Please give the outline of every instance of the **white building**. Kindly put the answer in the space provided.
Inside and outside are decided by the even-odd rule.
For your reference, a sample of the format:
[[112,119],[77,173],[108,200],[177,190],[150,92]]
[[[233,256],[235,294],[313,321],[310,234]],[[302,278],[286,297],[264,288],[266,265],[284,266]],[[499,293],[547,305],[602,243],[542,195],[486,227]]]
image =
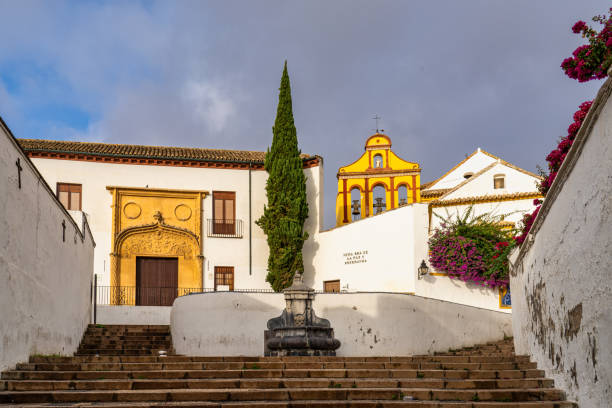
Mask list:
[[[163,289],[149,295],[147,287],[178,288],[178,294],[206,290],[269,289],[266,281],[268,248],[264,232],[254,223],[263,212],[267,174],[263,168],[264,152],[142,146],[21,139],[20,144],[68,209],[86,212],[96,244],[94,271],[98,276],[104,302],[132,305],[171,304],[176,295],[166,295]],[[451,279],[433,271],[425,277],[419,276],[418,267],[428,256],[427,240],[440,221],[436,215],[461,213],[472,204],[475,214],[490,212],[503,215],[511,227],[533,208],[533,199],[541,197],[536,187],[539,177],[479,149],[435,181],[419,186],[417,177],[412,200],[374,216],[322,231],[323,177],[322,157],[304,156],[309,212],[305,227],[309,234],[303,253],[306,283],[319,290],[403,292],[496,310],[510,309],[500,301],[504,293]],[[398,193],[387,191],[388,198]]]
[[[76,142],[20,139],[19,143],[67,208],[86,212],[96,242],[94,271],[99,277],[99,286],[156,286],[139,275],[142,268],[154,268],[146,258],[173,258],[178,262],[169,261],[170,274],[179,275],[162,285],[178,286],[180,290],[268,288],[266,281],[268,249],[265,235],[255,222],[262,214],[266,202],[265,185],[267,174],[263,168],[264,152],[168,147],[141,146]],[[322,227],[321,205],[322,159],[317,156],[304,156],[304,171],[306,175],[309,213],[305,228],[311,236]],[[137,241],[150,234],[167,234],[162,238],[167,244],[165,248],[154,248],[150,241],[145,244],[131,242],[127,247],[119,248],[119,241],[124,240],[124,231],[138,233]],[[181,245],[191,245],[195,248],[181,249]],[[162,218],[160,223],[156,217],[158,211]]]

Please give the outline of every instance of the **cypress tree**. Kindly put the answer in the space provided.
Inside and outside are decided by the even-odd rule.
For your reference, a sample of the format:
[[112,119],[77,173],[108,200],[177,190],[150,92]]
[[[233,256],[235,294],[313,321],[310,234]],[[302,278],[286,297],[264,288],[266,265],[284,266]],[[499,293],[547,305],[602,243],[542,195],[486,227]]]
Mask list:
[[267,206],[264,206],[264,215],[256,221],[266,234],[269,248],[268,271],[266,279],[277,292],[291,285],[293,276],[296,271],[303,272],[302,246],[308,235],[303,229],[305,220],[308,216],[308,208],[306,194],[306,180],[303,170],[303,165],[298,146],[297,135],[293,116],[290,84],[286,60],[279,91],[279,101],[274,125],[272,146],[267,150],[264,165],[269,176],[266,184]]

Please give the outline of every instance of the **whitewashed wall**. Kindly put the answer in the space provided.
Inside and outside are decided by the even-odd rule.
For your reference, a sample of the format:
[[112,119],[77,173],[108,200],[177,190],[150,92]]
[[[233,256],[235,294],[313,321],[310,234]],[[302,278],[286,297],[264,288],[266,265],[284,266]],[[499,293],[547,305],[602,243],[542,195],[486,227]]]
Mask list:
[[[234,288],[269,288],[265,278],[267,271],[268,248],[266,238],[261,229],[253,223],[263,214],[263,207],[266,202],[265,187],[267,176],[265,171],[251,171],[252,211],[252,269],[249,273],[249,174],[248,170],[119,164],[35,158],[33,161],[49,184],[54,187],[57,182],[82,183],[82,208],[89,215],[92,232],[97,244],[95,255],[95,271],[99,276],[99,285],[110,285],[110,273],[109,256],[111,248],[112,198],[106,186],[140,187],[210,191],[211,195],[203,200],[203,215],[204,287],[214,288],[214,266],[235,266]],[[212,191],[236,191],[236,217],[244,222],[244,234],[242,238],[206,237],[206,220],[212,217]],[[306,169],[309,216],[305,226],[312,239],[322,224],[322,163],[318,166]]]
[[511,288],[513,299],[513,321],[515,346],[518,353],[531,355],[561,389],[566,391],[569,399],[575,400],[581,407],[609,407],[612,394],[612,140],[612,104],[608,98],[612,90],[612,80],[608,79],[602,88],[552,187],[532,229],[533,236],[524,243],[520,253],[514,254],[511,278]]
[[[330,319],[335,335],[342,343],[337,356],[382,356],[423,354],[503,339],[505,335],[511,335],[511,317],[503,313],[404,294],[361,293],[357,294],[321,294],[316,296],[313,307],[318,316]],[[171,322],[173,343],[177,353],[197,356],[238,355],[254,356],[263,354],[264,332],[268,319],[280,315],[284,305],[283,294],[255,294],[223,292],[184,296],[176,299],[172,309]]]
[[96,323],[100,324],[115,325],[113,324],[124,325],[170,325],[171,306],[118,306],[98,305],[97,310]]
[[[477,196],[509,194],[525,192],[538,192],[537,185],[538,179],[533,176],[517,170],[500,162],[496,162],[493,166],[477,176],[470,178],[468,182],[456,190],[449,193],[441,200],[449,200],[459,198],[464,198]],[[504,188],[494,189],[494,175],[504,175]]]
[[475,173],[481,170],[497,160],[481,152],[479,148],[475,154],[463,163],[443,177],[430,187],[433,189],[441,189],[452,188],[464,181],[465,181],[464,175],[467,173]]
[[348,292],[398,292],[411,293],[421,296],[509,313],[509,309],[500,308],[498,290],[465,283],[442,276],[427,276],[419,281],[417,271],[421,261],[428,259],[428,213],[427,204],[412,204],[317,234],[309,247],[305,247],[304,255],[305,269],[305,282],[318,290],[323,290],[325,281],[340,279],[341,288]]
[[492,310],[496,310],[505,313],[511,313],[511,309],[500,307],[499,289],[495,288],[490,288],[471,283],[466,282],[456,279],[452,279],[447,276],[439,276],[427,275],[417,281],[416,288],[416,294],[428,298],[444,300],[461,304]]
[[427,221],[427,204],[414,204],[392,210],[317,234],[314,238],[312,245],[304,250],[305,282],[318,290],[323,290],[323,281],[339,279],[342,287],[348,286],[348,291],[376,291],[415,292],[415,272],[426,251]]
[[[522,220],[523,215],[528,212],[530,213],[534,210],[533,199],[524,199],[522,200],[516,200],[496,202],[478,203],[473,205],[472,214],[476,216],[488,213],[494,215],[498,216],[505,215],[504,220],[512,222],[518,227],[518,223]],[[438,207],[434,207],[432,211],[431,222],[431,229],[432,233],[435,228],[439,228],[442,221],[441,216],[444,220],[450,216],[454,219],[458,216],[463,216],[471,205],[454,205],[456,206]]]
[[[91,306],[90,292],[93,270],[94,243],[87,224],[80,230],[81,223],[77,224],[57,200],[36,169],[20,150],[4,124],[0,119],[0,283],[0,371],[25,361],[33,354],[71,354],[77,349],[83,333],[90,320]],[[18,189],[18,177],[15,162],[19,157],[23,169],[21,176],[22,188]],[[65,243],[62,239],[62,220],[66,224]]]

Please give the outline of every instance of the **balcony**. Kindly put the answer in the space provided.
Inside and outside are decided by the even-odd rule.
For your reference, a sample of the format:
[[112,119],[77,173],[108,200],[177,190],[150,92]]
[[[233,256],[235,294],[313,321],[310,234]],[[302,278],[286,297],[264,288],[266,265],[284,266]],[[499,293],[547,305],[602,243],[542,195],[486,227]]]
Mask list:
[[243,238],[243,221],[237,219],[233,220],[215,219],[207,219],[207,237],[224,238]]

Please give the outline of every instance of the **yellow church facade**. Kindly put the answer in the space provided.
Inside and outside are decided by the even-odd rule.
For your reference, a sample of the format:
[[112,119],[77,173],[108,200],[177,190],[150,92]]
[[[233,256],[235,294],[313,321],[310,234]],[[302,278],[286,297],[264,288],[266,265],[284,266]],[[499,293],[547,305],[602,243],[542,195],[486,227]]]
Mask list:
[[[351,164],[340,168],[337,175],[338,183],[338,190],[336,202],[336,225],[340,226],[351,222],[356,219],[366,218],[386,210],[394,209],[403,205],[420,202],[420,167],[418,163],[406,161],[394,153],[391,149],[392,143],[389,137],[381,133],[376,133],[368,138],[365,144],[365,151],[360,158]],[[375,190],[383,193],[375,194]]]

